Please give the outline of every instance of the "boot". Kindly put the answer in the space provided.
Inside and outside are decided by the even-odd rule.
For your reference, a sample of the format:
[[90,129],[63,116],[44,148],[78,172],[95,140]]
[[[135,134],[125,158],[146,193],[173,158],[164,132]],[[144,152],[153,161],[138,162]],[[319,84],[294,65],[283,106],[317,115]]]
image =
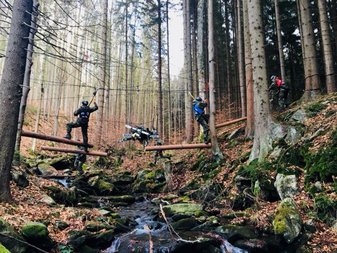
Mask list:
[[71,134],[69,133],[67,133],[66,136],[63,137],[70,140],[71,138]]

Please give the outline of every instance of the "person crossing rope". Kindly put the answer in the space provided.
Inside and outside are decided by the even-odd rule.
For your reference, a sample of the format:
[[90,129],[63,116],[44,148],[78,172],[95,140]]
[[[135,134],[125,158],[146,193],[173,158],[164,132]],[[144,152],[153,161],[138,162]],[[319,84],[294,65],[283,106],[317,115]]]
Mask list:
[[88,141],[88,127],[90,114],[98,109],[96,102],[94,102],[94,106],[92,107],[89,106],[89,102],[85,100],[86,101],[82,101],[82,103],[81,107],[77,109],[74,113],[74,116],[77,116],[77,120],[75,122],[71,122],[66,124],[67,133],[65,137],[63,138],[70,139],[71,139],[71,132],[73,128],[76,128],[81,127],[83,139],[83,143],[86,150],[87,149]]
[[193,101],[193,109],[195,117],[195,118],[200,125],[202,126],[204,134],[204,143],[207,144],[209,143],[209,127],[208,125],[209,115],[205,113],[205,109],[207,106],[207,102],[206,102],[200,97],[196,97]]

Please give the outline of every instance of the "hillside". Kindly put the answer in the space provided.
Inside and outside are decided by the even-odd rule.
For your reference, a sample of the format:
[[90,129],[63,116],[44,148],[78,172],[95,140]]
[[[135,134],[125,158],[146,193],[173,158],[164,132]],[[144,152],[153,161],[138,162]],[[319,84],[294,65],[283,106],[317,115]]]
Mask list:
[[[179,151],[164,152],[172,159],[161,159],[155,165],[152,153],[143,152],[139,146],[134,144],[117,144],[112,147],[108,147],[109,155],[108,159],[88,159],[84,175],[78,175],[77,171],[71,170],[71,188],[65,188],[58,183],[42,177],[35,171],[42,168],[41,164],[48,164],[49,176],[64,175],[71,169],[72,156],[64,157],[46,153],[33,155],[29,152],[23,152],[25,157],[21,165],[13,168],[13,175],[21,175],[28,179],[29,185],[20,184],[16,178],[11,186],[14,202],[0,206],[0,217],[17,231],[21,231],[23,226],[31,221],[41,222],[47,226],[50,238],[58,244],[52,250],[46,246],[46,250],[52,252],[97,252],[93,248],[106,249],[117,236],[133,229],[133,222],[116,218],[127,206],[144,199],[149,199],[158,205],[190,204],[195,203],[202,205],[203,215],[192,215],[193,222],[199,225],[191,225],[191,215],[184,215],[177,220],[168,220],[178,233],[203,225],[203,231],[217,232],[236,247],[247,249],[251,252],[264,252],[279,247],[280,252],[337,252],[337,224],[336,220],[337,200],[336,170],[337,166],[337,95],[322,97],[311,103],[293,105],[290,109],[274,116],[280,124],[275,130],[276,139],[267,161],[263,163],[252,162],[247,164],[252,141],[244,137],[241,130],[230,131],[220,130],[218,138],[225,158],[221,163],[214,162],[209,150]],[[41,122],[42,129],[50,128],[46,122]],[[186,222],[182,228],[177,225],[178,220]],[[26,238],[29,244],[44,246]],[[72,234],[75,231],[84,231],[81,236]],[[103,239],[101,235],[110,231],[114,231]],[[0,237],[0,242],[9,248],[4,241],[4,237]],[[32,120],[28,120],[27,129],[31,128]],[[158,216],[165,219],[162,211],[158,211]],[[23,148],[29,146],[26,138]],[[68,225],[64,228],[60,227],[61,222]],[[94,251],[84,251],[83,247],[89,248]],[[82,238],[82,243],[78,243],[77,238]],[[61,168],[54,164],[62,164]],[[53,203],[47,196],[52,197]]]

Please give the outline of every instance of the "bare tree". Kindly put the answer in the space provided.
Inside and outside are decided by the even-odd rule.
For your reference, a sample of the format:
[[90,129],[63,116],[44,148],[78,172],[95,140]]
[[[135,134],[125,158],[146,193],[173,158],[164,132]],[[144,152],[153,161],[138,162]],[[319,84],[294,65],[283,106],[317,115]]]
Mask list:
[[250,38],[249,27],[248,12],[247,1],[243,1],[244,33],[244,43],[245,55],[244,53],[245,59],[245,81],[247,100],[247,121],[245,133],[247,137],[252,137],[254,132],[254,107],[253,84],[253,79],[252,64],[251,49]]
[[249,25],[252,62],[253,76],[254,106],[254,122],[255,126],[254,135],[254,141],[252,151],[250,156],[250,160],[258,159],[263,160],[266,156],[271,148],[272,140],[270,131],[270,127],[272,122],[269,106],[268,91],[267,77],[265,57],[265,51],[261,5],[261,0],[248,0]]
[[310,7],[310,0],[297,0],[297,6],[299,10],[299,18],[301,30],[301,36],[303,43],[302,49],[303,49],[302,55],[303,55],[304,70],[305,76],[305,87],[304,100],[311,100],[315,98],[320,92],[320,82],[317,63],[317,57],[314,38],[314,33],[312,25],[312,21]]
[[18,120],[24,75],[27,54],[28,38],[30,30],[32,8],[33,4],[33,0],[14,0],[13,7],[10,32],[8,40],[8,46],[6,52],[6,57],[1,81],[0,92],[0,140],[1,144],[0,151],[0,176],[1,180],[0,187],[0,201],[4,201],[6,202],[11,200],[10,188],[9,184],[10,180],[10,173],[11,165],[14,153]]
[[20,105],[19,117],[18,122],[18,130],[16,140],[16,146],[15,148],[16,152],[20,152],[21,134],[24,121],[25,111],[26,110],[28,94],[30,90],[30,84],[31,68],[33,64],[33,57],[32,59],[33,54],[34,36],[37,30],[37,14],[39,3],[35,0],[34,0],[34,4],[33,8],[31,25],[29,37],[28,36],[29,43],[27,49],[27,56],[25,70],[23,86],[22,91],[22,95]]
[[334,70],[333,53],[332,49],[330,32],[328,20],[327,15],[327,11],[326,2],[321,0],[322,1],[318,0],[319,15],[320,21],[321,33],[323,48],[323,52],[325,71],[326,82],[327,92],[328,94],[332,93],[336,91],[335,74]]
[[241,4],[241,0],[237,0],[237,30],[236,28],[237,34],[237,47],[238,65],[237,63],[238,68],[238,72],[239,88],[240,92],[241,110],[241,114],[243,118],[247,115],[246,106],[246,92],[245,88],[244,67],[244,57],[243,46],[242,25]]
[[214,32],[213,23],[214,25],[213,18],[213,0],[208,0],[208,44],[209,66],[209,93],[210,115],[210,119],[209,121],[211,137],[212,149],[213,155],[220,159],[224,157],[223,156],[219,147],[217,137],[215,125],[215,114],[216,110],[215,105],[215,87],[214,82],[215,76],[214,45]]
[[279,0],[275,0],[275,8],[276,26],[278,43],[279,59],[280,63],[281,75],[282,80],[285,80],[285,69],[284,62],[283,45],[282,41],[281,24],[280,17],[279,4]]
[[105,92],[108,92],[104,89],[107,87],[106,83],[108,79],[108,63],[107,65],[108,57],[108,0],[106,0],[102,2],[103,16],[103,26],[102,31],[103,45],[102,52],[103,50],[102,58],[101,75],[101,79],[100,88],[103,90],[97,94],[98,102],[101,108],[98,112],[97,114],[96,123],[96,141],[98,145],[100,145],[102,136],[104,121],[104,113],[107,109],[105,106],[105,95],[104,97]]
[[192,83],[191,60],[191,47],[190,42],[191,38],[190,25],[190,0],[184,0],[183,3],[184,30],[184,63],[185,81],[184,79],[185,85],[185,118],[186,136],[186,140],[188,143],[192,141],[193,135],[193,131],[192,110],[192,104],[191,99],[188,92],[192,92]]

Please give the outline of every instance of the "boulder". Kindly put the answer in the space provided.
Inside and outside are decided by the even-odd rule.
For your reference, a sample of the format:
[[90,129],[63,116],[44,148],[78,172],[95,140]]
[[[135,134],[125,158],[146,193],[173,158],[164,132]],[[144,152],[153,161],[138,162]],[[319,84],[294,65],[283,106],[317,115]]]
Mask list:
[[303,124],[307,119],[307,115],[305,111],[306,110],[301,109],[297,110],[291,117],[291,120],[295,122],[301,123]]
[[4,248],[5,247],[9,252],[21,253],[25,253],[27,252],[27,248],[26,244],[20,242],[20,241],[14,239],[16,238],[22,241],[26,241],[14,230],[14,228],[9,225],[6,221],[0,218],[0,233],[1,233],[9,236],[0,236],[0,242]]
[[105,177],[101,175],[96,175],[98,176],[91,177],[88,181],[88,183],[89,185],[97,190],[99,195],[107,195],[112,194],[112,193],[114,190],[114,185],[107,179]]
[[299,235],[301,231],[302,227],[302,221],[298,210],[294,201],[290,198],[286,198],[282,200],[282,201],[279,205],[276,211],[276,213],[273,222],[274,234],[278,234],[283,236],[287,243],[292,243]]
[[21,233],[23,236],[29,243],[46,250],[50,250],[54,247],[54,243],[50,237],[49,238],[49,233],[47,227],[43,223],[35,222],[30,222],[23,226],[22,229]]
[[56,201],[55,203],[54,199],[49,196],[45,194],[43,194],[41,200],[41,202],[46,204],[50,206],[52,206],[56,204]]
[[172,223],[172,227],[176,230],[190,230],[195,227],[199,225],[200,223],[193,217],[188,217],[190,218],[181,219],[177,221]]
[[29,186],[29,182],[27,178],[27,175],[21,171],[17,170],[12,170],[11,173],[12,179],[16,184],[18,186],[24,188],[28,186]]
[[74,187],[68,188],[70,189],[56,187],[54,186],[46,186],[48,187],[44,187],[49,191],[49,195],[50,195],[52,199],[54,199],[57,203],[66,205],[67,206],[73,206],[78,203],[76,188]]
[[179,204],[175,204],[163,206],[163,209],[166,215],[168,216],[172,216],[176,214],[179,214],[191,216],[197,216],[195,217],[201,216],[204,212],[201,204],[187,203],[177,203]]
[[291,175],[277,174],[276,179],[274,184],[281,199],[282,200],[289,197],[293,197],[298,191],[296,175]]
[[287,134],[285,140],[288,145],[295,145],[301,138],[303,134],[302,131],[293,126],[289,126],[287,130]]
[[39,164],[38,163],[36,172],[38,175],[45,176],[50,176],[57,175],[58,173],[58,172],[55,168],[50,165],[51,164],[45,163],[44,162]]

